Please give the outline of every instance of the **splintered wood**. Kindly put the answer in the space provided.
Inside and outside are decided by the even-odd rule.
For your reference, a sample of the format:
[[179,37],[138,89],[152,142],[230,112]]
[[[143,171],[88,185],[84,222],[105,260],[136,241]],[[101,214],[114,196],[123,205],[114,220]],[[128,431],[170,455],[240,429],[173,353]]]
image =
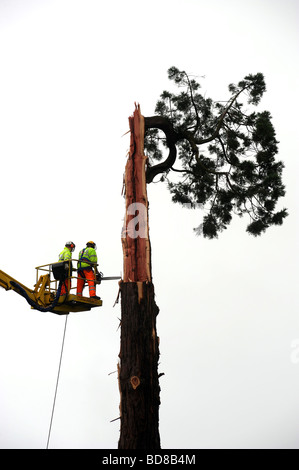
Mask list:
[[122,235],[122,242],[124,258],[124,265],[123,282],[151,282],[151,254],[149,237],[148,218],[148,204],[145,175],[147,158],[144,154],[144,118],[141,114],[140,110],[140,106],[135,104],[135,109],[133,116],[129,117],[130,135],[130,147],[129,156],[126,164],[124,181],[125,187],[125,204],[126,210]]

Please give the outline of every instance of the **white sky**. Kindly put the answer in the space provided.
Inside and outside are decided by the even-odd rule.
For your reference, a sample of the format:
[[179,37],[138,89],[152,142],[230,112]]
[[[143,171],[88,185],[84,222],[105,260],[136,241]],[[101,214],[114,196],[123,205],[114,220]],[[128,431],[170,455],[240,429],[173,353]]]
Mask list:
[[[272,228],[260,238],[250,237],[245,231],[247,220],[234,220],[228,230],[213,241],[195,237],[192,229],[200,223],[202,214],[173,205],[164,186],[154,184],[149,186],[151,244],[156,301],[160,309],[157,325],[160,342],[161,401],[160,428],[162,448],[175,449],[226,448],[298,448],[299,420],[298,388],[299,384],[298,247],[298,71],[298,0],[208,0],[117,1],[75,0],[0,0],[0,121],[1,197],[0,268],[31,288],[35,282],[35,266],[55,261],[66,240],[72,239],[76,244],[75,258],[88,239],[96,240],[101,271],[106,275],[120,275],[122,268],[121,229],[124,210],[122,179],[129,145],[128,118],[139,101],[143,115],[152,115],[160,93],[171,86],[167,78],[167,69],[173,65],[203,78],[202,91],[217,101],[229,98],[227,85],[242,79],[247,73],[263,72],[268,90],[259,108],[270,110],[280,143],[280,158],[285,162],[284,181],[288,192],[278,208],[287,207],[290,213],[283,226]],[[117,281],[103,283],[97,292],[104,300],[102,308],[69,316],[55,411],[49,448],[117,448],[120,421],[109,422],[119,416],[119,396],[116,372],[118,359],[120,305],[113,307],[118,291]],[[0,289],[0,296],[0,448],[46,448],[58,368],[65,317],[32,310],[21,296]]]

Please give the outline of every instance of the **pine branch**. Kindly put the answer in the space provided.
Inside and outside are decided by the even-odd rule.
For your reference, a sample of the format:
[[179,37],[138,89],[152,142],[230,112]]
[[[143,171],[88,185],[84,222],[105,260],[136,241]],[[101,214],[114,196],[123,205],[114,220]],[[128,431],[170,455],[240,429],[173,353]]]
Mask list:
[[214,132],[210,137],[203,139],[195,139],[196,144],[199,145],[203,144],[208,143],[214,140],[218,135],[224,119],[230,109],[238,97],[246,88],[246,86],[244,86],[232,99],[230,103],[225,109],[221,115],[219,119],[219,121]]

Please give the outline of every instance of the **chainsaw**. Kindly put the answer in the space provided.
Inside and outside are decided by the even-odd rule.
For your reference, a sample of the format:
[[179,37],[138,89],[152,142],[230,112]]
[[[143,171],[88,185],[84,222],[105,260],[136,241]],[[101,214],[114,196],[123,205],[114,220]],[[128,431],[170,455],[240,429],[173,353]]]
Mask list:
[[117,280],[122,278],[119,276],[112,276],[108,277],[104,276],[102,272],[97,272],[96,277],[96,284],[101,284],[102,280]]

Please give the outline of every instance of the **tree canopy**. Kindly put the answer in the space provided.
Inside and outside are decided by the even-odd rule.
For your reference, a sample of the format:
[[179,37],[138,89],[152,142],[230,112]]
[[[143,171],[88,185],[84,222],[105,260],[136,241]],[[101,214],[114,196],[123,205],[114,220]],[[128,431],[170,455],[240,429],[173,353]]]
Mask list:
[[[184,71],[171,67],[168,71],[168,77],[179,89],[177,93],[163,91],[155,107],[155,116],[145,118],[145,149],[148,157],[147,174],[147,183],[151,183],[158,174],[160,179],[166,181],[174,202],[204,209],[203,222],[195,229],[196,233],[208,238],[214,238],[230,224],[234,213],[241,217],[246,213],[249,217],[247,231],[254,236],[259,235],[272,225],[281,225],[288,214],[286,209],[275,211],[277,200],[285,195],[285,188],[282,182],[283,163],[274,159],[279,149],[270,111],[257,112],[254,108],[259,104],[266,89],[263,73],[248,75],[238,83],[229,85],[230,99],[225,102],[214,101],[200,94],[200,83]],[[164,150],[168,150],[168,155],[164,158]],[[180,178],[171,178],[175,173]]]

